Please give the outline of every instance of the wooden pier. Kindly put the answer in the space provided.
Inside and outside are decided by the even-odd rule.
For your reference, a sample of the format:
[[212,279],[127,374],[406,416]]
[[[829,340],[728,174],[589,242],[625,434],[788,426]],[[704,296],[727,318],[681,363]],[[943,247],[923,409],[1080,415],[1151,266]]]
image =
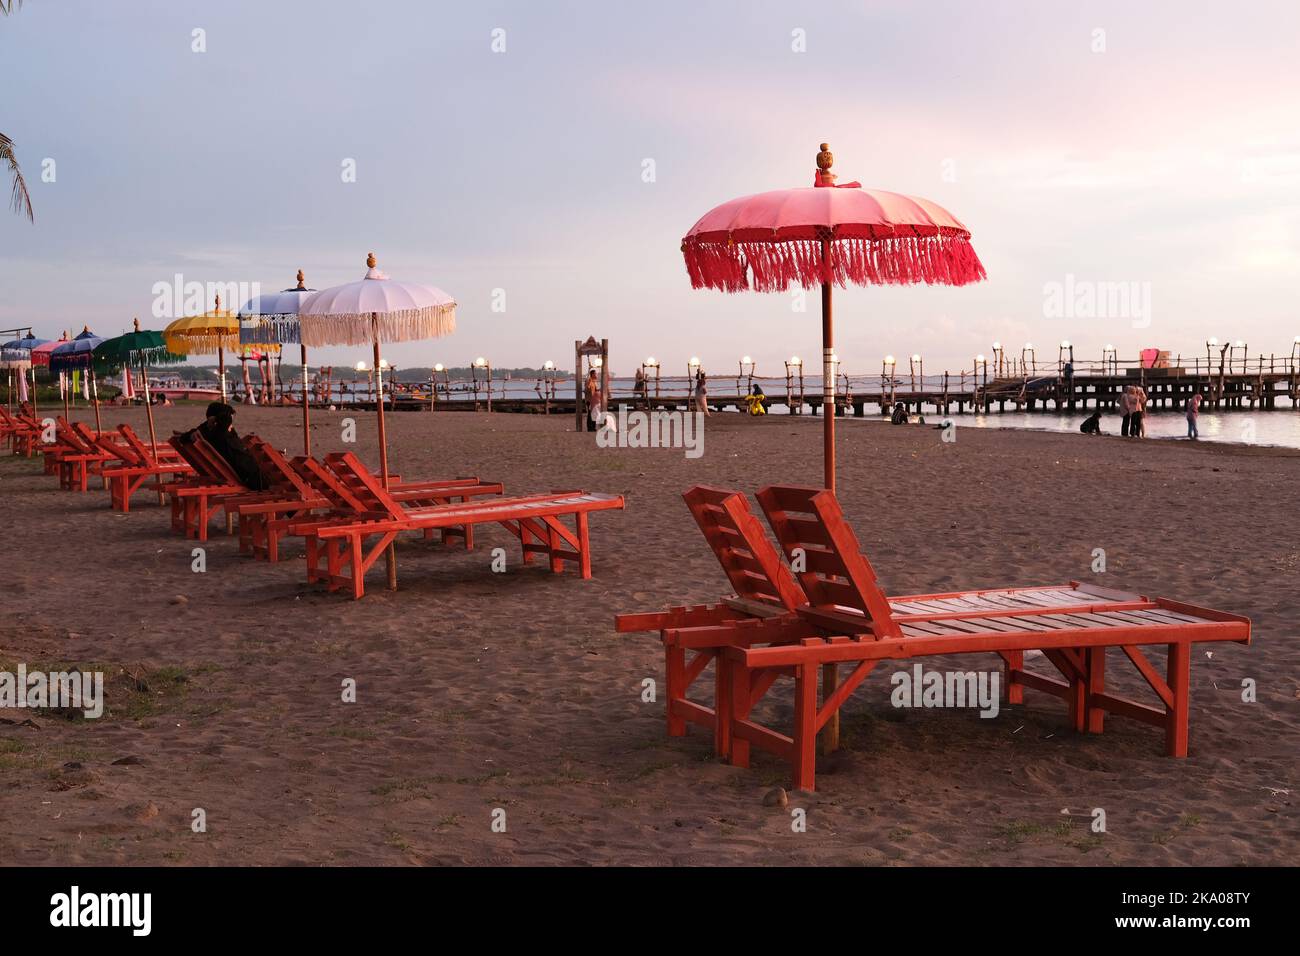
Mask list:
[[[1149,409],[1180,410],[1194,393],[1202,395],[1202,409],[1226,411],[1300,409],[1300,364],[1263,361],[1235,370],[1198,367],[1125,368],[1111,362],[1109,368],[1083,368],[1067,376],[1063,369],[1032,369],[1014,376],[988,377],[969,371],[917,377],[839,375],[836,385],[836,412],[840,415],[886,415],[899,403],[911,414],[1033,412],[1074,413],[1096,408],[1114,412],[1126,385],[1139,385],[1147,392]],[[541,414],[575,414],[575,398],[557,389],[551,394],[528,394],[524,383],[493,382],[490,406],[485,382],[476,391],[440,390],[432,403],[429,386],[403,386],[387,406],[399,411],[488,411]],[[809,381],[755,376],[710,377],[707,396],[709,406],[716,410],[747,410],[746,398],[757,384],[763,389],[765,405],[785,408],[791,414],[821,415],[823,401],[819,377],[809,376]],[[611,381],[609,406],[648,409],[686,409],[692,402],[686,376],[651,380],[645,392],[638,393],[622,380]],[[374,397],[358,397],[337,407],[374,409]]]

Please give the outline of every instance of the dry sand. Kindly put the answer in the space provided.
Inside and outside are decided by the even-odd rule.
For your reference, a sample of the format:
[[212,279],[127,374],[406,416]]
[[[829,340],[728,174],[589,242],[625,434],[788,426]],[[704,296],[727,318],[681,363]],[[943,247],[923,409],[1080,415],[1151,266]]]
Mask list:
[[[578,487],[627,495],[627,510],[593,516],[594,579],[521,567],[505,530],[486,529],[468,554],[412,539],[399,543],[400,591],[385,591],[380,567],[361,602],[307,588],[295,541],[279,566],[251,562],[219,532],[208,545],[206,574],[191,571],[191,543],[169,534],[166,514],[141,493],[131,515],[113,514],[104,492],[66,494],[30,460],[0,459],[0,669],[93,663],[108,674],[108,713],[98,721],[0,711],[0,864],[1243,864],[1294,864],[1296,849],[1300,517],[1295,506],[1300,452],[968,429],[947,445],[933,429],[846,421],[840,430],[841,502],[889,593],[1093,580],[1243,613],[1255,620],[1254,644],[1201,646],[1193,656],[1190,758],[1166,759],[1159,729],[1113,717],[1098,738],[1070,732],[1061,701],[1034,692],[990,721],[972,711],[892,709],[887,666],[878,668],[844,709],[844,750],[819,762],[818,793],[791,795],[791,806],[807,809],[807,833],[792,833],[790,810],[763,806],[764,793],[787,782],[785,765],[759,753],[748,771],[716,762],[704,733],[667,738],[660,703],[641,703],[641,680],[663,677],[657,636],[614,634],[614,613],[719,599],[726,581],[678,496],[697,482],[754,490],[766,483],[818,483],[821,434],[818,421],[716,415],[708,422],[704,457],[688,461],[679,450],[600,450],[565,417],[408,413],[389,416],[393,469],[410,478],[477,474],[519,492]],[[236,424],[296,453],[300,438],[292,409],[240,409]],[[340,413],[316,415],[315,450],[340,450]],[[374,461],[373,414],[356,413],[361,456]],[[194,423],[197,407],[162,410],[160,433]],[[785,681],[764,715],[788,718],[791,692]],[[1119,692],[1142,696],[1139,679],[1114,663]],[[506,546],[511,566],[504,575],[488,569],[492,547]],[[933,666],[992,666],[991,656],[928,661]],[[110,409],[106,419],[144,425],[141,411]],[[1089,834],[1093,808],[1106,810],[1106,834]],[[1258,681],[1258,703],[1242,702],[1242,678]],[[1091,574],[1093,549],[1105,548],[1108,573]],[[358,702],[340,701],[344,678],[357,680]],[[493,809],[506,809],[507,833],[491,832]],[[191,832],[193,809],[206,811],[207,833]]]

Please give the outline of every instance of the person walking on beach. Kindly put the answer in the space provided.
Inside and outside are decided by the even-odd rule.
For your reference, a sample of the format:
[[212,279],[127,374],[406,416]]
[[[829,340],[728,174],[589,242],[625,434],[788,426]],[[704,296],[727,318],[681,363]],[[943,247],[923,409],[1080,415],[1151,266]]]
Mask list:
[[707,378],[705,373],[702,368],[696,372],[695,389],[695,408],[696,412],[701,413],[706,417],[711,417],[711,413],[708,407],[707,400]]
[[648,382],[643,367],[638,366],[635,374],[634,385],[634,395],[637,401],[644,404],[644,407],[648,410],[649,406],[648,395]]
[[1133,392],[1133,386],[1125,385],[1122,391],[1119,404],[1119,409],[1122,415],[1121,432],[1121,437],[1129,437],[1131,428],[1133,411],[1135,406]]
[[1199,439],[1198,421],[1199,409],[1202,402],[1202,396],[1199,392],[1195,392],[1190,398],[1187,403],[1186,410],[1186,415],[1188,431],[1187,437],[1194,440]]
[[596,423],[601,411],[600,394],[600,388],[596,370],[592,368],[589,372],[584,386],[586,410],[587,414],[587,431],[596,431]]
[[1145,419],[1148,397],[1144,389],[1140,386],[1134,386],[1134,408],[1133,415],[1130,425],[1130,437],[1145,438]]

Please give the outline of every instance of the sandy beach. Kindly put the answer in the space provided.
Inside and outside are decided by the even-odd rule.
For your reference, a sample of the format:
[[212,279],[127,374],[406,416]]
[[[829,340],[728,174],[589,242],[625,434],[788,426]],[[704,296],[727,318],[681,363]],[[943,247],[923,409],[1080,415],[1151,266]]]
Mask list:
[[[398,543],[400,590],[386,591],[378,570],[360,602],[306,585],[298,538],[280,565],[253,562],[219,531],[208,544],[206,573],[191,570],[193,543],[169,533],[167,515],[143,492],[129,516],[111,512],[106,492],[62,493],[34,459],[0,458],[0,669],[77,664],[106,672],[108,712],[98,721],[0,711],[0,862],[11,864],[1150,864],[1293,864],[1300,841],[1295,778],[1300,689],[1294,666],[1300,630],[1300,518],[1294,506],[1300,451],[961,428],[951,444],[930,428],[847,421],[840,427],[840,500],[888,593],[1093,581],[1245,614],[1254,620],[1253,645],[1200,645],[1193,658],[1190,758],[1166,759],[1158,729],[1113,717],[1100,737],[1071,733],[1061,701],[1033,692],[992,720],[971,711],[893,709],[887,667],[878,668],[844,709],[843,751],[820,760],[817,793],[790,793],[790,806],[807,809],[807,832],[792,833],[789,810],[763,805],[773,786],[788,786],[787,766],[761,753],[747,770],[717,762],[704,733],[666,737],[662,702],[642,703],[642,680],[662,680],[662,651],[655,635],[616,635],[615,613],[713,601],[731,592],[679,496],[697,482],[753,492],[766,483],[818,483],[821,433],[817,420],[716,415],[708,421],[704,456],[690,461],[678,450],[602,449],[558,416],[405,413],[388,417],[392,469],[409,479],[471,475],[504,482],[508,494],[576,487],[626,495],[627,509],[593,516],[594,579],[522,566],[505,530],[484,529],[471,553],[409,538]],[[239,408],[235,424],[297,454],[301,436],[293,409]],[[351,449],[375,462],[373,416],[357,412],[358,445],[340,444],[342,412],[315,415],[314,452]],[[199,408],[161,409],[160,435],[197,423]],[[993,668],[993,656],[929,659],[927,667]],[[1114,667],[1118,692],[1143,696],[1135,671]],[[142,410],[105,409],[105,421],[145,426]],[[791,708],[788,684],[764,707],[776,721]],[[509,572],[491,573],[491,550],[507,548]],[[1094,808],[1106,810],[1106,833],[1089,832]],[[1242,679],[1258,682],[1258,702],[1242,702]],[[357,681],[357,703],[341,702],[344,679]],[[1107,573],[1091,572],[1095,548],[1106,550]],[[194,809],[206,812],[207,833],[191,832]],[[506,810],[507,832],[492,832],[495,809]]]

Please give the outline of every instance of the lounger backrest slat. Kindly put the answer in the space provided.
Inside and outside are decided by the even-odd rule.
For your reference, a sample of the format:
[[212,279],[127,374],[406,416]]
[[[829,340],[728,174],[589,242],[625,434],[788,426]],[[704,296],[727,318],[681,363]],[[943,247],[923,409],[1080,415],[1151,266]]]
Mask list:
[[257,436],[252,434],[245,436],[245,442],[269,490],[290,494],[303,498],[312,497],[312,490],[277,449]]
[[782,549],[795,567],[802,568],[796,575],[813,606],[828,609],[845,607],[860,611],[870,620],[875,637],[896,636],[901,632],[893,619],[888,600],[879,587],[873,570],[847,522],[833,493],[825,489],[772,486],[760,490],[757,497]]
[[368,470],[352,452],[328,454],[325,459],[326,466],[365,504],[366,510],[386,512],[395,518],[404,518],[406,513],[401,504],[397,501],[383,488],[381,479]]
[[780,606],[792,610],[807,603],[807,599],[749,507],[746,497],[740,492],[697,485],[683,495],[687,505],[727,576],[738,597]]
[[218,451],[197,432],[193,432],[192,440],[183,442],[177,439],[168,441],[194,469],[199,478],[206,482],[219,485],[243,485],[233,468]]
[[327,500],[335,511],[360,515],[372,511],[338,477],[334,472],[313,458],[299,455],[292,460],[291,466],[311,488],[314,492]]

